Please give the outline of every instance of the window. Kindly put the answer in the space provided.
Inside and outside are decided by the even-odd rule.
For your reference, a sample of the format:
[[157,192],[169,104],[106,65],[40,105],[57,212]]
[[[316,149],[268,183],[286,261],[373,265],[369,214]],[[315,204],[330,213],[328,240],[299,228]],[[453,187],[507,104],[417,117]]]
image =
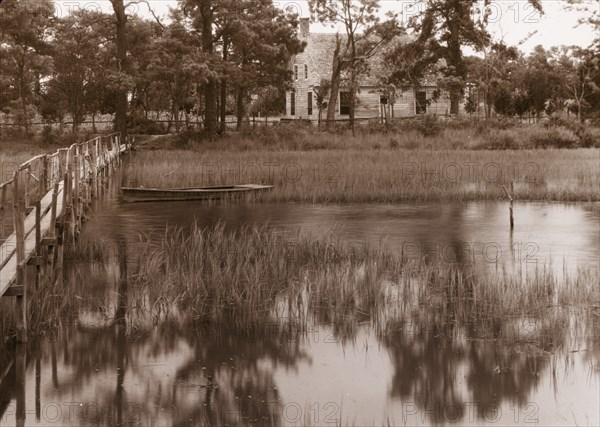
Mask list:
[[299,77],[298,76],[298,65],[294,65],[294,80],[296,80],[297,81]]
[[312,92],[308,92],[307,95],[307,113],[309,116],[313,114],[313,94]]
[[339,111],[340,115],[350,115],[350,92],[340,92],[340,109]]
[[420,91],[416,92],[416,114],[423,114],[427,112],[427,99],[426,92],[424,91]]
[[291,116],[295,116],[296,111],[296,95],[295,90],[292,90],[290,94],[290,114]]
[[305,80],[308,80],[308,65],[306,64],[305,63],[304,68]]
[[385,95],[380,95],[380,104],[383,105],[387,105],[388,103],[388,97]]

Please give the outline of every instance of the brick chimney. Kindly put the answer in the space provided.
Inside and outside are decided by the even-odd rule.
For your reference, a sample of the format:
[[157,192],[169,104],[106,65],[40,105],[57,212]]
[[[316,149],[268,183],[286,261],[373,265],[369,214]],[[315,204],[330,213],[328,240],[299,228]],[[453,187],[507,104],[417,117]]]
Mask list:
[[299,23],[299,38],[302,39],[307,39],[309,35],[310,31],[310,18],[300,18]]

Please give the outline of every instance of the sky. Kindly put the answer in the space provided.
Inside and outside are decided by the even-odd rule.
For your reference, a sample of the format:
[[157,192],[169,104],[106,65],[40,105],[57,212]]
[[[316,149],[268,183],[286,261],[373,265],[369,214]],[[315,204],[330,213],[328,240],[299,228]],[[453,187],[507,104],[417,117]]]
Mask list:
[[[586,11],[565,10],[565,0],[542,0],[544,11],[543,16],[534,10],[525,0],[500,0],[491,2],[490,32],[496,40],[503,40],[510,45],[520,45],[521,51],[530,52],[537,44],[547,48],[560,45],[577,45],[585,47],[589,46],[596,35],[588,26],[577,26],[578,19],[590,14],[592,10],[600,11],[600,0],[579,0]],[[112,11],[109,0],[55,0],[58,14],[64,14],[75,8],[98,9],[108,12]],[[380,0],[382,15],[387,11],[402,12],[401,20],[405,21],[422,6],[423,2],[406,0]],[[307,0],[273,0],[274,4],[282,9],[295,11],[302,17],[310,17]],[[177,6],[177,0],[147,0],[157,15],[166,20],[169,8]],[[129,12],[153,19],[145,3],[130,6]],[[311,32],[332,32],[336,29],[316,23],[311,25]]]

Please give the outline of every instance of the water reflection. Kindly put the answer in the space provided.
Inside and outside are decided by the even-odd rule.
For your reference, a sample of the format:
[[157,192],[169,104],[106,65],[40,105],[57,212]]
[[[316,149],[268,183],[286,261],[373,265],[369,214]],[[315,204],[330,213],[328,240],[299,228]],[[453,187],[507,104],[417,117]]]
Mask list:
[[[514,235],[508,233],[506,205],[482,203],[408,206],[207,205],[191,203],[120,205],[109,199],[106,209],[100,210],[86,228],[86,232],[113,242],[115,250],[98,262],[73,263],[67,275],[78,303],[77,310],[64,316],[59,332],[27,345],[0,348],[0,420],[2,425],[301,425],[518,424],[522,423],[600,425],[597,403],[600,398],[600,305],[583,318],[561,309],[547,311],[543,317],[527,316],[482,323],[478,318],[458,319],[456,301],[461,300],[461,309],[474,313],[485,312],[485,302],[469,299],[476,267],[486,255],[474,243],[498,244],[502,261],[487,263],[494,269],[512,274],[523,267],[523,242],[536,242],[541,263],[598,264],[600,241],[599,210],[585,205],[518,204]],[[141,233],[162,233],[167,224],[188,227],[195,221],[208,226],[222,220],[231,229],[252,223],[283,227],[292,236],[300,229],[311,231],[331,230],[345,242],[378,244],[382,238],[387,246],[415,258],[425,254],[424,262],[434,264],[439,257],[446,257],[461,278],[430,276],[441,294],[431,295],[433,310],[419,310],[419,301],[392,301],[390,309],[376,315],[356,304],[343,314],[322,303],[300,313],[308,319],[306,326],[295,325],[293,306],[281,311],[289,316],[266,318],[239,333],[233,318],[221,324],[199,323],[197,319],[173,318],[157,325],[137,304],[128,276],[135,273],[133,253]],[[390,282],[390,292],[398,291],[397,284]]]

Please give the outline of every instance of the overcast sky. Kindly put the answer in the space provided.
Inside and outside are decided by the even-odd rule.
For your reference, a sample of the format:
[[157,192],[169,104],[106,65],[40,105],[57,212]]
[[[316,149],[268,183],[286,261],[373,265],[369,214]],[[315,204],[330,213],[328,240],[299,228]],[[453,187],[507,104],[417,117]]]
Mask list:
[[[576,27],[579,18],[583,17],[592,10],[600,10],[600,0],[581,0],[581,3],[588,11],[569,11],[565,10],[566,1],[562,0],[542,0],[545,14],[541,15],[530,6],[527,1],[509,0],[493,1],[491,8],[492,12],[491,19],[490,31],[497,40],[503,38],[507,44],[516,45],[533,33],[535,34],[520,46],[525,53],[531,51],[534,46],[540,44],[547,48],[559,45],[578,45],[586,47],[590,45],[595,36],[590,28],[585,26]],[[57,13],[65,13],[71,8],[88,8],[100,9],[107,12],[112,11],[109,0],[76,1],[72,0],[56,0]],[[382,13],[389,11],[403,12],[403,21],[415,12],[415,3],[419,7],[421,3],[407,0],[381,0]],[[278,7],[296,11],[302,16],[309,17],[308,0],[273,0]],[[177,6],[177,0],[147,0],[156,14],[166,19],[169,8]],[[152,18],[144,4],[131,6],[130,12],[139,14],[148,18]],[[319,32],[336,30],[318,24],[311,24],[311,31]]]

